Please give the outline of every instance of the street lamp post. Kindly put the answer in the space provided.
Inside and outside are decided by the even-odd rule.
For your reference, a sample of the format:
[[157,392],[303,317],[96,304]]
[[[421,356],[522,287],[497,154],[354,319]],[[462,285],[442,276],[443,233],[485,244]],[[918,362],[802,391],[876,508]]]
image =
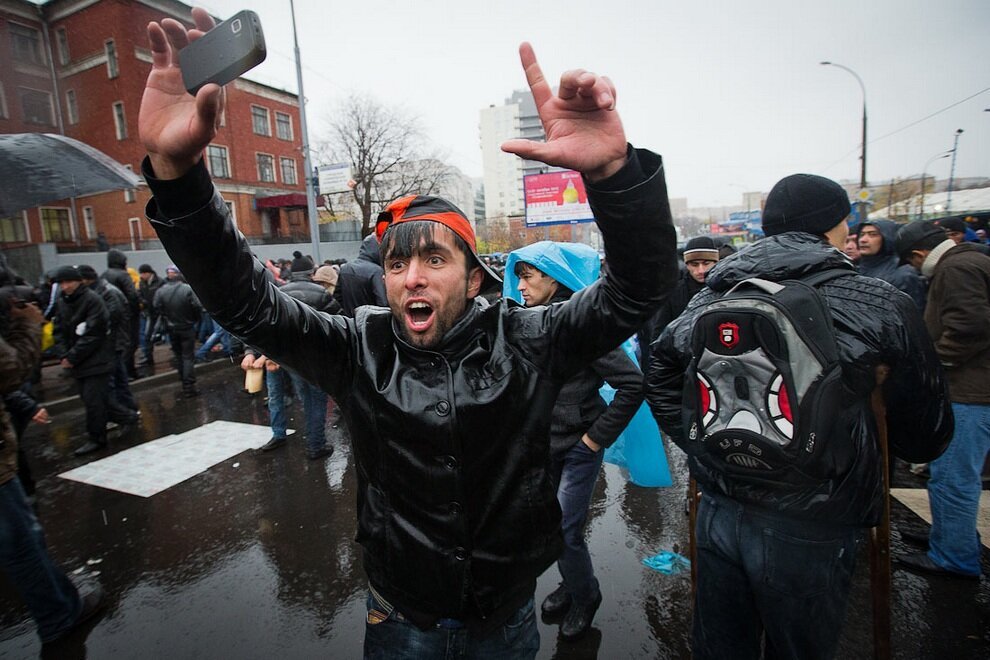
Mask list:
[[923,220],[925,211],[925,186],[928,166],[935,160],[945,158],[949,156],[951,152],[942,152],[934,156],[927,161],[922,171],[921,180],[921,195],[919,215],[918,220]]
[[[866,92],[864,83],[858,74],[850,68],[843,65],[827,61],[821,61],[821,65],[833,66],[846,71],[852,75],[857,81],[861,89],[863,97],[862,114],[862,134],[861,157],[861,171],[860,186],[861,190],[866,190],[867,186],[867,115]],[[860,212],[860,221],[866,220],[867,202],[862,200],[859,202]]]
[[963,133],[963,129],[957,129],[954,136],[954,145],[951,152],[952,156],[947,194],[946,211],[947,216],[951,214],[951,204],[954,175],[959,136]]
[[290,0],[290,10],[292,17],[295,59],[299,100],[301,131],[302,135],[303,169],[305,176],[305,186],[307,202],[307,214],[311,237],[311,248],[314,264],[321,264],[319,228],[315,199],[315,191],[313,181],[313,172],[307,122],[305,93],[304,93],[300,51],[299,49],[293,0]]

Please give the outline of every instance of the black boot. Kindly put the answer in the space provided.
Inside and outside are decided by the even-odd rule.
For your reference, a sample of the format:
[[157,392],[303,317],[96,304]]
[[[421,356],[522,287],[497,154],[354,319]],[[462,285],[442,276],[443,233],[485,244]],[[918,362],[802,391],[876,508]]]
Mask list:
[[107,444],[105,440],[99,441],[90,440],[73,452],[75,456],[84,456],[101,450],[106,448]]
[[564,619],[560,627],[560,634],[564,639],[569,641],[577,639],[586,633],[591,626],[594,616],[602,601],[601,593],[599,592],[596,598],[592,601],[588,603],[572,603],[571,607]]
[[572,599],[570,594],[566,589],[562,582],[560,585],[543,600],[541,607],[542,614],[547,618],[557,617],[565,614],[570,608]]

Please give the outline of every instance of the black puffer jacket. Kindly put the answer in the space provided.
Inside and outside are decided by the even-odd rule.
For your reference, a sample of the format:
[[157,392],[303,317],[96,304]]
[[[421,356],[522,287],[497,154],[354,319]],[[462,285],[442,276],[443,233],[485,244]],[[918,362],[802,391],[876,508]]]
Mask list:
[[76,379],[111,372],[115,357],[108,310],[100,295],[88,287],[81,285],[69,296],[61,293],[57,303],[54,334],[59,346],[58,354],[72,363],[71,373]]
[[364,305],[388,306],[384,284],[379,245],[375,234],[369,234],[362,242],[357,259],[340,266],[337,283],[333,296],[341,306],[343,314],[353,317],[357,307]]
[[[702,486],[741,501],[754,503],[796,518],[824,520],[846,525],[871,526],[878,522],[882,500],[881,466],[874,419],[868,399],[875,386],[875,368],[883,363],[892,369],[884,385],[890,445],[895,454],[918,463],[938,457],[951,438],[953,423],[943,373],[917,309],[906,296],[898,294],[890,284],[871,278],[853,275],[828,281],[821,289],[832,314],[847,393],[846,405],[833,412],[842,419],[835,427],[845,429],[845,434],[827,441],[853,444],[855,459],[843,472],[817,486],[787,490],[758,487],[736,483],[692,460],[691,470]],[[646,397],[662,429],[680,446],[686,441],[681,404],[685,370],[690,360],[690,339],[695,320],[707,303],[715,300],[743,279],[755,276],[774,281],[799,278],[828,269],[843,269],[854,272],[848,259],[820,237],[792,231],[764,239],[716,265],[707,275],[708,288],[694,298],[681,316],[667,327],[654,347],[648,371]]]
[[203,308],[189,284],[181,280],[167,280],[155,295],[154,306],[155,311],[165,319],[169,331],[187,331],[195,327],[201,321]]
[[900,265],[900,260],[896,253],[896,237],[899,226],[892,221],[878,220],[858,225],[860,232],[864,227],[872,225],[880,231],[883,241],[880,252],[875,255],[861,256],[857,264],[860,274],[880,279],[889,283],[912,299],[919,310],[924,311],[926,299],[926,283],[911,265]]
[[109,317],[112,341],[117,352],[126,352],[130,346],[130,337],[129,333],[131,313],[124,295],[118,288],[100,278],[91,287],[101,298],[106,305]]
[[660,158],[648,152],[632,152],[632,162],[597,188],[589,184],[589,198],[603,233],[611,268],[608,275],[561,304],[528,309],[507,301],[487,307],[478,300],[452,327],[435,350],[417,349],[399,338],[389,309],[361,307],[354,318],[322,314],[282,293],[236,229],[201,163],[177,181],[157,181],[145,162],[144,174],[155,195],[147,211],[167,251],[195,288],[210,314],[231,332],[330,393],[340,405],[351,432],[358,482],[358,541],[363,547],[369,581],[401,611],[496,624],[532,595],[536,577],[557,559],[561,545],[559,505],[547,469],[551,412],[562,384],[582,367],[621,343],[652,313],[676,278],[675,241]]

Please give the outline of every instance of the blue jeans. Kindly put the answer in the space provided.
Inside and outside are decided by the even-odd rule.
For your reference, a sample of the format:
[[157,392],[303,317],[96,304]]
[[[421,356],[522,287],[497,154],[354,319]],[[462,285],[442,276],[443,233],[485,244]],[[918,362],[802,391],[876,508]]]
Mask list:
[[835,654],[842,626],[855,562],[858,529],[819,522],[792,519],[722,497],[704,493],[698,508],[696,526],[696,582],[692,645],[693,659],[761,658],[761,638],[765,637],[765,658],[832,658]]
[[38,626],[38,634],[43,642],[56,638],[72,627],[81,611],[82,604],[76,589],[61,570],[56,567],[49,556],[41,526],[27,501],[19,481],[16,477],[0,486],[0,566],[22,596]]
[[232,354],[231,345],[231,341],[229,333],[219,325],[216,321],[212,321],[213,327],[212,333],[200,347],[195,351],[195,358],[202,361],[206,356],[217,343],[221,343],[224,353],[228,356]]
[[275,371],[266,371],[265,375],[268,394],[268,406],[273,437],[285,439],[287,430],[287,417],[285,413],[285,399],[286,389],[285,380],[288,376],[288,372],[282,368]]
[[[482,639],[473,638],[466,628],[450,628],[439,625],[424,632],[389,605],[384,604],[369,592],[367,603],[369,613],[364,643],[364,659],[369,660],[454,660],[461,659],[484,660],[529,660],[536,657],[540,642],[532,598],[506,621],[503,626]],[[374,609],[376,616],[370,615]]]
[[314,451],[325,446],[325,432],[327,401],[327,394],[309,383],[295,373],[284,368],[281,368],[274,372],[266,372],[269,400],[270,421],[274,437],[286,437],[287,421],[284,399],[286,391],[286,379],[291,378],[296,398],[302,400],[306,436],[307,450]]
[[575,602],[585,604],[592,602],[599,596],[599,584],[596,578],[584,534],[588,510],[603,459],[604,451],[593,452],[580,439],[562,455],[553,458],[552,473],[557,481],[557,497],[562,513],[561,525],[564,545],[557,563],[565,588]]
[[981,541],[976,528],[976,522],[982,485],[981,474],[985,459],[990,449],[990,405],[951,403],[955,419],[954,435],[943,455],[930,463],[931,479],[927,482],[933,522],[930,535],[928,557],[939,566],[956,572],[978,576],[980,572]]

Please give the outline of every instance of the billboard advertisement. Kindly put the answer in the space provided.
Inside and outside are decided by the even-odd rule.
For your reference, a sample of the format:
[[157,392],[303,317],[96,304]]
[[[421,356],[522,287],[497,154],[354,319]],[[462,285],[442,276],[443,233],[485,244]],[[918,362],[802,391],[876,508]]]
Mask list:
[[580,173],[570,170],[542,174],[528,175],[524,177],[525,223],[527,227],[592,222],[594,219]]
[[347,184],[351,179],[351,171],[349,163],[335,163],[337,164],[323,165],[318,167],[318,176],[319,194],[323,195],[343,192],[347,192],[351,187]]

